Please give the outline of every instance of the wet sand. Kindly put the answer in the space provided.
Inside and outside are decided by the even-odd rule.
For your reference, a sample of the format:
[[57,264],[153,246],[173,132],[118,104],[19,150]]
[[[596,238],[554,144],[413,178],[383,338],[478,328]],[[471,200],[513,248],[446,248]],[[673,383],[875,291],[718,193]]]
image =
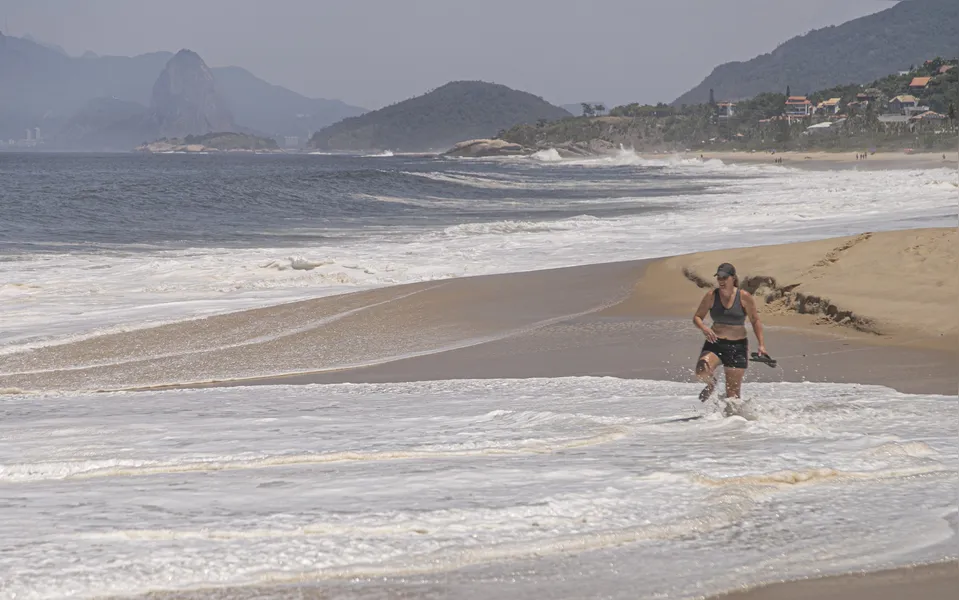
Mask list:
[[[571,600],[644,598],[641,577],[637,577],[636,565],[628,565],[628,551],[598,552],[595,558],[604,561],[598,565],[570,557],[517,562],[510,565],[492,565],[462,569],[445,574],[318,584],[215,588],[178,592],[160,592],[141,596],[153,600],[179,599],[184,600],[334,600],[346,598],[351,600],[475,600],[506,597],[511,600],[540,600],[544,598]],[[959,563],[953,561],[936,564],[778,583],[709,597],[718,600],[901,600],[905,598],[920,600],[952,600],[959,585]],[[537,583],[526,582],[533,571],[546,576]]]
[[[884,385],[906,393],[957,394],[957,319],[953,310],[957,296],[954,230],[931,229],[870,235],[789,245],[694,254],[647,262],[614,263],[548,271],[453,280],[450,289],[492,286],[509,292],[480,298],[466,289],[456,295],[469,304],[471,314],[518,313],[517,302],[527,313],[527,328],[485,343],[366,367],[247,380],[241,384],[371,383],[435,379],[600,376],[688,380],[703,340],[690,318],[704,292],[683,271],[696,277],[730,256],[739,263],[744,280],[750,275],[779,277],[780,285],[805,290],[808,297],[833,296],[855,319],[838,319],[844,312],[813,312],[812,306],[777,298],[767,304],[760,300],[769,353],[781,361],[777,369],[754,363],[748,372],[747,381],[825,381]],[[564,287],[563,301],[582,296],[576,307],[586,313],[562,318],[555,293]],[[877,271],[897,268],[901,285],[889,289],[887,275]],[[771,290],[763,288],[756,295],[763,296]],[[613,284],[607,278],[624,278]],[[607,283],[598,287],[595,277]]]
[[[904,392],[956,393],[957,342],[955,232],[932,229],[906,235],[899,232],[874,234],[856,259],[854,247],[819,271],[803,272],[803,265],[816,266],[846,239],[677,257],[654,261],[634,261],[409,284],[252,310],[117,334],[0,357],[0,389],[39,390],[117,390],[168,386],[399,381],[462,378],[544,377],[583,375],[648,378],[687,381],[704,338],[689,320],[704,291],[682,273],[684,268],[707,272],[721,257],[735,256],[744,278],[753,266],[784,283],[796,280],[810,297],[822,289],[841,299],[842,308],[872,324],[868,332],[815,314],[802,314],[776,300],[763,309],[769,353],[781,361],[777,369],[753,364],[747,377],[755,381],[830,381],[885,385]],[[880,302],[853,291],[871,282],[886,301]],[[895,246],[929,248],[914,265],[910,252],[888,252]],[[883,291],[890,272],[909,285]],[[770,263],[769,256],[785,255],[779,263]]]
[[780,583],[722,595],[714,598],[725,600],[802,600],[814,598],[820,600],[899,600],[908,598],[919,600],[943,600],[954,598],[959,588],[959,562],[946,562],[940,564],[898,569],[862,574],[853,574]]

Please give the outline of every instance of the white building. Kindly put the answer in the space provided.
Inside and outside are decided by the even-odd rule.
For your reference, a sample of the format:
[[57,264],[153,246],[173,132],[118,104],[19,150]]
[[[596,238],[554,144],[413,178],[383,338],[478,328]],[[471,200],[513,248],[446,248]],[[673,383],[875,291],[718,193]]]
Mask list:
[[736,107],[736,103],[732,102],[722,102],[717,105],[717,112],[718,118],[722,119],[726,119],[731,118],[735,116]]
[[790,96],[785,103],[785,113],[787,117],[794,118],[800,118],[809,117],[812,113],[814,109],[813,104],[804,96]]

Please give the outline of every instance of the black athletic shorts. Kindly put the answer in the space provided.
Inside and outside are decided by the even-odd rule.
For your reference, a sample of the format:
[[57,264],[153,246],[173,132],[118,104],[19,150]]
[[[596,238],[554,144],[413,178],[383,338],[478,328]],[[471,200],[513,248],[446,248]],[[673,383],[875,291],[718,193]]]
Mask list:
[[718,356],[721,362],[724,367],[740,368],[745,369],[748,367],[748,339],[732,340],[719,338],[716,342],[705,341],[701,353],[701,357],[703,353],[710,352]]

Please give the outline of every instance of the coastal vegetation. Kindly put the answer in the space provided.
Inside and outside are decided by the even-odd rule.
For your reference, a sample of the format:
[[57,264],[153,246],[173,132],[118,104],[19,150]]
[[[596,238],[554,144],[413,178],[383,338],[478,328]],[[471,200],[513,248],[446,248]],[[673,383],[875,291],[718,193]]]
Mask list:
[[718,99],[737,101],[763,93],[780,91],[790,84],[794,94],[807,94],[848,82],[862,84],[880,78],[894,69],[907,69],[910,64],[920,64],[928,57],[940,55],[953,56],[957,49],[957,32],[959,28],[959,3],[954,0],[912,0],[898,3],[887,9],[834,26],[818,29],[786,41],[771,52],[743,62],[732,62],[719,65],[699,84],[672,102],[673,106],[706,103],[711,89]]
[[182,138],[162,138],[153,142],[139,146],[137,151],[154,152],[168,152],[172,151],[195,152],[219,151],[224,152],[247,151],[279,151],[278,143],[273,139],[244,133],[228,132],[213,132],[208,134],[198,135],[188,135]]
[[188,135],[182,140],[187,144],[199,144],[211,148],[222,150],[249,149],[277,149],[278,145],[274,139],[241,133],[229,132],[215,132],[202,135]]
[[[903,149],[926,150],[955,149],[958,124],[955,105],[959,102],[959,60],[936,58],[927,60],[905,72],[887,75],[865,85],[853,84],[834,86],[813,93],[802,99],[809,102],[808,116],[786,115],[789,85],[781,93],[765,92],[738,102],[709,102],[676,106],[631,104],[613,107],[606,116],[583,116],[516,126],[501,132],[499,139],[533,149],[604,143],[613,146],[623,145],[641,150],[795,150],[818,149],[828,150]],[[900,100],[908,101],[908,96],[914,99],[915,108],[900,108]]]

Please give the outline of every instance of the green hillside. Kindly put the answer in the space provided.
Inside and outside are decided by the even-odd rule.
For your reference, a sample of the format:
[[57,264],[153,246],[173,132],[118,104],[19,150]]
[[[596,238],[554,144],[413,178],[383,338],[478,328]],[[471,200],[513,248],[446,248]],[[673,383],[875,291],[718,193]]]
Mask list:
[[898,70],[906,70],[930,57],[940,56],[953,57],[959,52],[959,0],[905,0],[888,9],[835,26],[827,27],[790,39],[771,52],[744,62],[731,62],[716,67],[704,81],[675,100],[673,106],[704,103],[708,101],[711,88],[717,101],[750,98],[764,92],[784,92],[789,85],[793,94],[806,94],[841,84],[870,82]]
[[547,102],[536,96],[501,85],[477,81],[459,81],[449,83],[426,94],[356,117],[346,119],[316,133],[311,140],[311,146],[324,150],[383,150],[422,151],[445,149],[457,142],[468,139],[493,137],[499,132],[518,124],[569,117],[568,112]]
[[[838,98],[838,112],[821,110],[805,118],[786,119],[784,115],[786,96],[781,93],[763,93],[735,104],[732,116],[724,116],[720,106],[706,103],[679,106],[633,104],[615,107],[605,117],[576,117],[545,123],[519,125],[503,133],[500,139],[532,149],[558,148],[574,146],[615,147],[621,145],[639,150],[791,150],[812,149],[845,150],[871,148],[882,149],[955,150],[959,125],[959,59],[937,59],[922,60],[916,68],[905,74],[891,74],[864,85],[854,84],[835,86],[812,93],[808,97],[814,106],[827,99]],[[935,115],[919,118],[924,109],[901,115],[889,102],[901,94],[913,96],[920,107],[928,107]],[[920,89],[909,86],[914,79],[929,77],[928,84]],[[830,123],[828,128],[809,130],[811,125]]]

